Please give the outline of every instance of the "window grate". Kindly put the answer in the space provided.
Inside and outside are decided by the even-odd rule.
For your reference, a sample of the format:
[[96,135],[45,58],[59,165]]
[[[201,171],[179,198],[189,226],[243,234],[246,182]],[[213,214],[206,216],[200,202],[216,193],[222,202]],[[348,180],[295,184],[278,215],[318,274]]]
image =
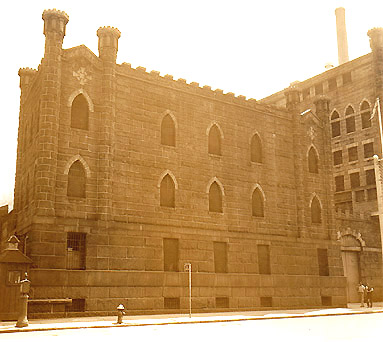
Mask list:
[[67,239],[67,269],[85,269],[86,259],[86,233],[68,232]]

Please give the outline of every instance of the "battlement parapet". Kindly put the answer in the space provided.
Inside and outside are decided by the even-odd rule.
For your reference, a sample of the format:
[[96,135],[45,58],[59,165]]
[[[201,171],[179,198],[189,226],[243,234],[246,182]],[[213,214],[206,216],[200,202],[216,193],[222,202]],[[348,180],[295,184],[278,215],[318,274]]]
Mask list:
[[259,106],[262,107],[262,111],[268,113],[283,112],[284,116],[286,110],[277,106],[258,102],[256,99],[252,98],[247,99],[247,97],[243,95],[236,95],[232,92],[223,93],[225,92],[223,90],[218,88],[214,90],[209,85],[200,86],[199,82],[192,82],[188,83],[186,79],[182,78],[175,79],[174,76],[169,74],[161,75],[160,72],[155,70],[147,71],[145,67],[139,66],[135,68],[129,63],[124,62],[117,65],[117,72],[122,75],[132,76],[145,81],[156,82],[160,85],[170,87],[206,97],[210,97],[213,99],[218,99],[226,102],[248,107],[253,109]]
[[100,27],[97,31],[97,36],[99,37],[102,35],[112,35],[117,39],[121,37],[121,33],[117,28],[110,26],[103,26],[105,27]]
[[69,20],[69,15],[65,12],[54,8],[52,9],[48,9],[43,11],[42,18],[44,20],[50,17],[54,16],[63,18],[66,20],[66,24]]

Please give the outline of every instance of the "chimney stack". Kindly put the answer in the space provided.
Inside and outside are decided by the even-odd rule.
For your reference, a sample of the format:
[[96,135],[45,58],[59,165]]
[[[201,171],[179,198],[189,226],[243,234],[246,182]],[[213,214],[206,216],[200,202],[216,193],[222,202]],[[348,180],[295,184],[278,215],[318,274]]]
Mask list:
[[337,39],[338,47],[338,59],[340,65],[349,61],[348,50],[347,33],[346,29],[345,16],[345,9],[342,7],[338,7],[340,8],[336,8],[335,12],[336,18]]

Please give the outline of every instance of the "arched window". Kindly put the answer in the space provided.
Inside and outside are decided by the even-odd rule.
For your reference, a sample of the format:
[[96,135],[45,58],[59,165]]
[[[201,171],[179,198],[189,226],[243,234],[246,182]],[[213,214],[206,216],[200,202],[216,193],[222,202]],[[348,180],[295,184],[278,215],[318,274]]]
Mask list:
[[252,137],[250,146],[251,154],[251,161],[253,162],[262,163],[262,146],[260,138],[257,133]]
[[79,95],[75,97],[72,103],[71,110],[71,127],[86,130],[88,130],[88,122],[89,112],[88,103],[84,95],[80,94]]
[[168,114],[163,118],[161,125],[161,144],[164,145],[171,146],[175,146],[176,144],[176,135],[175,124],[172,117]]
[[317,197],[315,195],[311,203],[311,222],[314,223],[321,223],[322,221],[321,212],[321,208],[320,203]]
[[221,134],[219,128],[216,126],[218,125],[213,125],[210,129],[209,134],[208,149],[208,153],[210,154],[221,155]]
[[169,207],[175,208],[175,186],[174,182],[172,178],[168,173],[162,180],[161,182],[160,189],[160,206]]
[[370,106],[368,102],[364,100],[360,108],[360,112],[362,124],[362,129],[371,127],[371,115]]
[[308,168],[310,173],[318,173],[318,157],[316,152],[314,148],[312,147],[311,147],[308,154]]
[[355,114],[354,110],[352,106],[348,106],[345,113],[346,115],[346,132],[349,133],[353,132],[356,130],[355,123]]
[[259,188],[256,188],[253,193],[252,196],[252,216],[259,217],[264,217],[264,198],[262,193]]
[[338,112],[336,111],[334,111],[331,116],[331,128],[332,138],[339,136],[340,136],[340,117]]
[[82,164],[79,160],[76,160],[71,166],[68,173],[68,175],[67,196],[72,197],[86,198],[85,197],[86,175],[85,170]]
[[222,205],[222,192],[220,187],[217,182],[214,181],[211,185],[209,191],[209,211],[212,212],[217,212],[221,213],[223,212]]

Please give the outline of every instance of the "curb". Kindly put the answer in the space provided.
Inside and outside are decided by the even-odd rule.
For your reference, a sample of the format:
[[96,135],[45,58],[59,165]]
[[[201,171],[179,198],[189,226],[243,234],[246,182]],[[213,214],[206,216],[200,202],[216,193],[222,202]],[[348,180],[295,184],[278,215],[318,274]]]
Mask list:
[[60,330],[67,330],[86,329],[90,328],[94,329],[101,328],[126,327],[149,326],[156,326],[180,324],[190,324],[213,323],[223,323],[245,321],[270,320],[293,318],[306,318],[321,317],[342,316],[366,314],[383,313],[383,309],[378,309],[380,310],[347,312],[337,313],[313,314],[283,314],[276,316],[268,316],[244,317],[238,318],[216,319],[202,319],[190,321],[184,320],[180,321],[140,322],[136,323],[132,322],[128,322],[120,324],[115,323],[100,325],[65,326],[47,327],[41,327],[11,328],[8,330],[2,330],[0,327],[0,334],[6,333],[51,331]]

